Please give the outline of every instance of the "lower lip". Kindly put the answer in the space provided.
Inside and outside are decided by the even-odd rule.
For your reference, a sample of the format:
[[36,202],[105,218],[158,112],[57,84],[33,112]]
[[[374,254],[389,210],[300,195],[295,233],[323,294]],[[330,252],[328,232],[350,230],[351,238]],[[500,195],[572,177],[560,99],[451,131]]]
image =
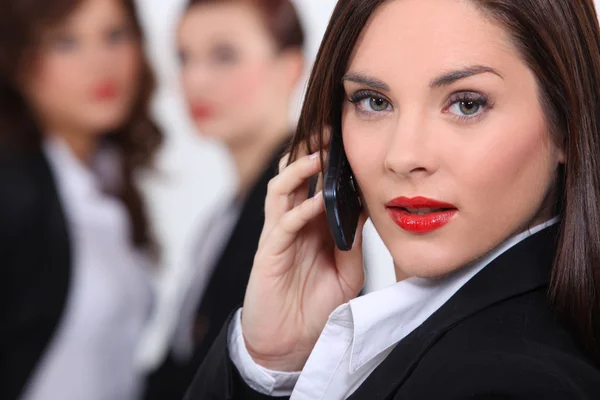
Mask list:
[[450,222],[457,212],[459,210],[451,210],[443,211],[422,215],[416,215],[399,208],[387,208],[388,213],[394,222],[401,228],[409,232],[422,234],[429,233],[441,228]]
[[106,101],[111,100],[117,97],[119,92],[116,85],[110,84],[105,84],[107,85],[100,86],[95,89],[93,93],[95,99],[101,101]]

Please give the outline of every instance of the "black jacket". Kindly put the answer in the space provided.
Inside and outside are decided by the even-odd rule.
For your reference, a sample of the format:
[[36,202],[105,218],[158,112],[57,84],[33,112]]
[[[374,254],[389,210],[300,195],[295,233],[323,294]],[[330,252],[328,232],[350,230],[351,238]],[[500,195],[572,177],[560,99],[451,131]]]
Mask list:
[[[384,361],[351,396],[352,400],[417,399],[600,399],[600,369],[592,363],[578,347],[569,333],[558,324],[547,302],[548,279],[556,247],[557,227],[550,227],[524,240],[496,259],[473,278],[418,328],[400,342]],[[187,395],[186,400],[246,400],[271,399],[252,390],[243,382],[229,358],[227,347],[227,330],[225,326],[201,367]]]
[[65,218],[48,162],[41,151],[27,152],[0,146],[0,399],[12,400],[19,397],[45,351],[61,319],[66,302],[71,274],[71,254]]
[[218,336],[222,327],[227,321],[230,314],[242,304],[258,244],[264,223],[264,209],[268,183],[277,174],[278,162],[284,150],[283,145],[275,153],[272,159],[248,195],[242,207],[240,216],[219,259],[196,312],[198,329],[201,333],[197,339],[197,345],[191,360],[186,362],[177,361],[170,355],[160,368],[151,375],[148,381],[145,400],[181,399],[191,383],[198,368],[202,363],[213,343]]

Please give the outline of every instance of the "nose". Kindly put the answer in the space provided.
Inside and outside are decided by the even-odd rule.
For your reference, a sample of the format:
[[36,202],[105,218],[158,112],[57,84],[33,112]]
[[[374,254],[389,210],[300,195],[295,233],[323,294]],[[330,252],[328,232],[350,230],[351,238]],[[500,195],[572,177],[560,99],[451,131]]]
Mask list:
[[206,64],[198,60],[189,60],[185,66],[182,66],[181,73],[182,73],[183,83],[187,90],[204,92],[209,84],[214,81],[209,68]]
[[386,170],[399,177],[414,179],[419,179],[434,174],[438,169],[438,160],[435,153],[435,139],[431,133],[426,118],[417,115],[400,117],[394,130],[390,136],[390,140],[385,158],[385,166]]
[[105,38],[97,38],[93,39],[90,39],[82,44],[85,60],[89,71],[94,71],[103,76],[116,74],[123,65],[122,59],[123,61],[122,53],[116,45],[106,42]]

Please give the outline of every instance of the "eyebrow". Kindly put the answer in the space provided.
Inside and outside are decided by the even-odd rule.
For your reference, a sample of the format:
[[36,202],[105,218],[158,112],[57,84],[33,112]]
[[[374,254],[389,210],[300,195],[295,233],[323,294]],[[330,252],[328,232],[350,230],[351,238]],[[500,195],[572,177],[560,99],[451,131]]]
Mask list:
[[[437,88],[450,85],[459,80],[485,73],[491,73],[503,79],[502,75],[492,68],[490,67],[479,65],[475,65],[464,68],[448,72],[432,80],[429,86],[432,88]],[[390,91],[389,85],[379,79],[359,73],[347,73],[342,79],[342,83],[345,81],[349,81],[385,91]]]
[[342,79],[342,83],[348,81],[360,84],[385,91],[390,91],[389,85],[384,82],[372,77],[358,73],[347,73]]
[[475,65],[464,68],[447,72],[431,81],[430,86],[432,88],[437,88],[450,85],[454,83],[459,80],[467,78],[473,76],[485,73],[491,73],[503,79],[502,75],[495,70],[493,68],[481,65]]

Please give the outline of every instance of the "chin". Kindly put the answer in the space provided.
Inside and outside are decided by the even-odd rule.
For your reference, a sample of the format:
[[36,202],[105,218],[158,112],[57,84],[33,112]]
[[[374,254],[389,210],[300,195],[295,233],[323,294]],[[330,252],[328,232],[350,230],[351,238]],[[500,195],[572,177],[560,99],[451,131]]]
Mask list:
[[95,132],[99,132],[102,134],[116,130],[123,127],[126,122],[129,114],[125,111],[120,110],[115,112],[99,114],[92,116],[88,119],[88,125],[93,128],[91,130]]
[[400,269],[404,274],[421,278],[434,278],[443,276],[458,269],[467,264],[470,261],[462,258],[460,254],[456,254],[456,248],[452,249],[452,246],[447,247],[436,243],[417,242],[395,247],[391,252],[396,268]]
[[203,120],[195,120],[195,127],[199,135],[204,138],[220,140],[219,130],[215,129],[215,125],[209,121]]
[[[222,127],[211,124],[201,124],[196,124],[199,133],[201,137],[217,141],[229,147],[237,147],[236,144],[240,142],[239,138],[232,134],[231,129],[226,129]],[[240,141],[243,143],[245,141]]]
[[92,128],[93,126],[92,131],[97,132],[102,135],[118,130],[124,126],[124,122],[123,118],[118,120],[104,121],[97,121],[91,124]]

